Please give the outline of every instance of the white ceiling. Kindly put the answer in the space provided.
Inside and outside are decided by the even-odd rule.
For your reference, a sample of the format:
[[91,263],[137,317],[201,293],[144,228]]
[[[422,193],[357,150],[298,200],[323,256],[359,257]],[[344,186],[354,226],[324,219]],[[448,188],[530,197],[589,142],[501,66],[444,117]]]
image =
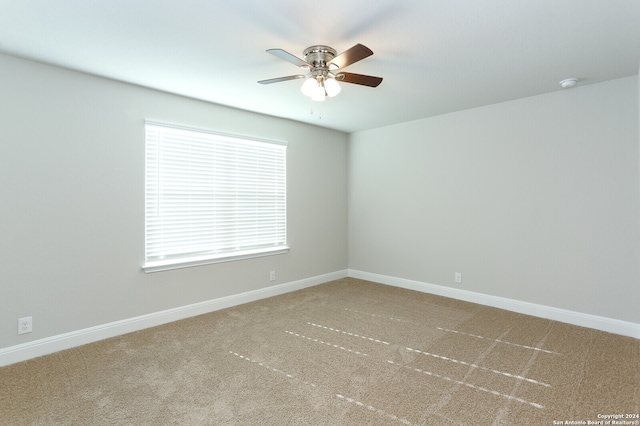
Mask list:
[[[378,127],[469,108],[560,90],[559,80],[577,76],[583,85],[637,74],[640,61],[640,0],[324,0],[320,2],[287,0],[0,0],[0,52],[221,104],[349,132]],[[299,57],[308,45],[327,44],[342,52],[359,42],[374,50],[374,55],[348,67],[346,71],[384,77],[378,89],[344,83],[342,93],[321,103],[311,101],[299,92],[302,79],[261,86],[256,81],[300,73],[295,66],[264,52],[268,48],[281,48]]]

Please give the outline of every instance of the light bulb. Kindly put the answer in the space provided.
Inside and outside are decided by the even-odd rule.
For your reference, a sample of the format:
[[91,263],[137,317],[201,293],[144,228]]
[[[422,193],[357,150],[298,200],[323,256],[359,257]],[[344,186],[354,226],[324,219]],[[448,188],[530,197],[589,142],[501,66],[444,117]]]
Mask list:
[[340,93],[341,89],[340,85],[337,82],[334,78],[328,78],[324,81],[324,85],[326,92],[329,97],[333,97]]
[[305,95],[311,97],[314,93],[318,85],[317,81],[312,77],[308,78],[308,80],[307,78],[301,87],[301,92]]
[[311,97],[312,101],[324,101],[325,99],[325,89],[319,81]]

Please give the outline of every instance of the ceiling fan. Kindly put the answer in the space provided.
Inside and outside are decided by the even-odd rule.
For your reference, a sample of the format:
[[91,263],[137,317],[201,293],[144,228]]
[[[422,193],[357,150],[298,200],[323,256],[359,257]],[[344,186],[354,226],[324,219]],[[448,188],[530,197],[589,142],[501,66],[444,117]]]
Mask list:
[[300,90],[314,101],[324,101],[326,96],[332,97],[338,94],[341,89],[337,81],[372,87],[376,87],[384,80],[380,77],[344,72],[342,69],[373,54],[372,50],[361,44],[357,44],[337,56],[335,49],[324,45],[311,46],[303,51],[303,60],[281,49],[268,49],[267,52],[279,58],[287,61],[308,71],[307,73],[257,81],[261,84],[270,84],[285,81],[306,78]]

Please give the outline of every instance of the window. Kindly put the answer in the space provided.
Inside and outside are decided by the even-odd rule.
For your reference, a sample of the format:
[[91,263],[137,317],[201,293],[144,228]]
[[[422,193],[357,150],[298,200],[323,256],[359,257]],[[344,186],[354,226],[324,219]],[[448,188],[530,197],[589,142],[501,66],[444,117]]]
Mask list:
[[243,138],[200,129],[194,129],[146,121],[145,254],[144,271],[150,272],[287,252],[286,237],[286,143]]

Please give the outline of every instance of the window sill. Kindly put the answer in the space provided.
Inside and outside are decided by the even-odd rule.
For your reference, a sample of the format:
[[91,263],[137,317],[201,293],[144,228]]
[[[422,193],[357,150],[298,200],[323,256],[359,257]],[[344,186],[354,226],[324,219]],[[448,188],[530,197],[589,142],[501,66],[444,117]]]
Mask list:
[[165,260],[147,262],[141,267],[145,273],[151,273],[183,268],[187,268],[211,264],[240,260],[259,257],[283,254],[287,253],[290,248],[286,246],[281,246],[274,248],[251,250],[229,254],[186,258]]

